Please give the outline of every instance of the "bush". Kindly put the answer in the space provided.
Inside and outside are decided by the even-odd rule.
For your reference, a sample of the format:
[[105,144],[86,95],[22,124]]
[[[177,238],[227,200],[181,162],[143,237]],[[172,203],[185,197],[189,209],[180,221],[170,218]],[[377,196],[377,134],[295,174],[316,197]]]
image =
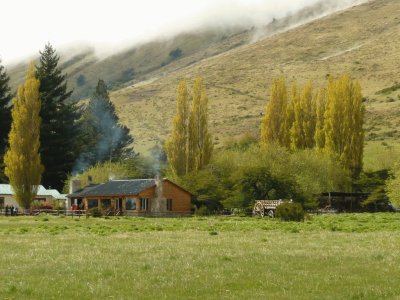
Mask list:
[[101,217],[102,215],[102,211],[98,208],[97,207],[89,209],[89,214],[93,217]]
[[276,217],[282,220],[283,221],[297,221],[299,222],[304,220],[305,214],[302,205],[299,203],[293,203],[287,202],[278,206],[276,210]]
[[180,48],[177,48],[173,50],[169,53],[169,57],[173,60],[178,59],[182,56],[183,52]]
[[199,216],[203,216],[210,215],[210,212],[207,207],[203,205],[204,206],[201,206],[197,209],[195,211],[195,215]]
[[34,200],[31,204],[31,208],[34,209],[53,209],[53,205],[49,202],[45,201]]

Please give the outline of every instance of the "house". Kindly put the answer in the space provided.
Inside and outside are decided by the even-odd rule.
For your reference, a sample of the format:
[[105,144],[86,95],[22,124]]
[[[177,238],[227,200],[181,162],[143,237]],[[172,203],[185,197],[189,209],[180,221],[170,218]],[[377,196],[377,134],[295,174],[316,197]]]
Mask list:
[[[14,197],[14,194],[12,188],[10,184],[0,184],[0,208],[4,208],[7,204],[9,206],[13,205],[19,208],[20,208]],[[57,190],[53,189],[46,189],[41,184],[38,188],[38,190],[37,195],[34,200],[42,201],[46,201],[48,202],[54,200],[66,201],[65,200],[65,196],[59,193]]]
[[91,209],[96,208],[106,213],[134,216],[182,216],[191,214],[191,202],[192,194],[173,182],[167,179],[157,179],[112,180],[102,184],[91,184],[81,189],[79,181],[71,181],[70,194],[67,195],[68,207],[75,205],[82,209]]

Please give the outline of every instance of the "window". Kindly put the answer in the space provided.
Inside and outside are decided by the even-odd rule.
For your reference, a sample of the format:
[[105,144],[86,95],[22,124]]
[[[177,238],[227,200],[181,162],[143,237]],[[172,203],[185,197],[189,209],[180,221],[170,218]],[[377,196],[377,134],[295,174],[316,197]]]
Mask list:
[[0,208],[3,208],[5,203],[5,201],[4,197],[0,197]]
[[136,203],[135,199],[126,199],[126,201],[125,206],[127,210],[136,210]]
[[98,199],[88,199],[87,201],[88,205],[88,209],[89,209],[93,208],[98,207]]
[[167,199],[167,211],[172,211],[172,199]]
[[149,199],[147,198],[141,198],[140,200],[140,204],[141,210],[147,211],[148,209]]
[[102,209],[110,209],[111,207],[111,199],[101,199],[101,205]]

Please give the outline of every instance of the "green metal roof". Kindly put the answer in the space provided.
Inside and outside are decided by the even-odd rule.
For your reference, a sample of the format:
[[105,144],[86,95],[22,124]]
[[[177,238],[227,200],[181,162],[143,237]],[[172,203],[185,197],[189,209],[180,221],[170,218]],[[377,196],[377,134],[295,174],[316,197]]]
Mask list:
[[[60,197],[60,193],[56,190],[52,189],[53,190],[48,190],[41,185],[39,185],[38,189],[37,196],[52,196],[52,197],[57,199]],[[13,195],[14,193],[10,184],[0,184],[0,195]]]

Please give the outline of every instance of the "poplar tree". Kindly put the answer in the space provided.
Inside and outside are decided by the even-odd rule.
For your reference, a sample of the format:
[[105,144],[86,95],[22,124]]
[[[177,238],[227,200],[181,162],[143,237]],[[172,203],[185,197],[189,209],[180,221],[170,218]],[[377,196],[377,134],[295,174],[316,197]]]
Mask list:
[[166,152],[168,161],[174,175],[179,176],[188,173],[188,167],[189,137],[189,101],[186,81],[182,80],[179,84],[177,92],[177,111],[173,121],[173,125],[172,132],[166,142]]
[[6,183],[6,178],[4,172],[4,167],[3,160],[6,149],[7,144],[8,136],[11,126],[11,103],[12,97],[10,92],[9,81],[9,77],[5,69],[0,60],[0,183]]
[[291,131],[291,142],[292,149],[298,149],[313,148],[315,144],[314,136],[315,134],[315,124],[316,120],[315,115],[315,107],[313,97],[313,92],[312,83],[308,82],[303,88],[301,95],[297,95],[297,94],[293,96],[294,108],[294,118],[293,125]]
[[303,122],[302,121],[303,115],[303,111],[302,107],[301,98],[297,91],[298,90],[297,83],[293,83],[292,88],[292,100],[291,98],[293,109],[293,119],[292,126],[290,129],[290,142],[291,140],[290,147],[292,149],[299,149],[303,148],[304,142]]
[[27,78],[23,85],[19,86],[18,90],[17,97],[13,99],[12,120],[11,130],[9,136],[9,147],[4,158],[5,166],[5,173],[9,180],[15,194],[16,201],[27,210],[36,195],[41,180],[41,176],[44,170],[39,153],[40,142],[39,141],[41,120],[39,115],[41,107],[41,103],[39,99],[39,89],[40,83],[35,77],[34,63],[29,66]]
[[192,104],[189,121],[189,170],[199,170],[209,163],[212,154],[213,148],[211,135],[208,130],[208,99],[205,90],[203,79],[199,77],[194,81],[192,100]]
[[193,88],[191,107],[189,112],[189,100],[186,82],[182,80],[179,84],[177,102],[177,112],[173,120],[173,126],[171,135],[167,138],[166,147],[167,158],[173,173],[178,176],[184,175],[190,172],[199,170],[209,163],[213,151],[212,138],[208,128],[208,100],[202,78],[196,78]]
[[315,98],[314,96],[312,82],[308,81],[304,86],[301,99],[302,107],[303,114],[302,123],[304,138],[304,148],[313,148],[315,145],[315,141],[314,136],[315,138],[316,116],[316,111]]
[[354,177],[358,176],[362,168],[363,149],[364,137],[363,125],[364,113],[364,106],[362,103],[362,98],[360,84],[356,81],[352,81],[349,76],[345,75],[337,80],[330,80],[328,85],[327,96],[327,107],[325,113],[325,150],[329,153],[337,156],[345,167],[352,171]]
[[284,130],[285,136],[284,141],[284,145],[287,149],[291,148],[291,141],[292,139],[291,134],[291,130],[293,126],[295,115],[294,117],[295,111],[295,100],[294,100],[297,96],[297,84],[295,81],[292,83],[291,92],[291,96],[289,101],[288,102],[286,110],[285,119],[285,125]]
[[42,108],[40,114],[42,120],[41,127],[41,146],[40,151],[42,160],[45,167],[45,171],[43,175],[43,184],[47,187],[51,187],[61,190],[68,174],[70,173],[81,149],[81,141],[78,135],[80,131],[78,121],[81,115],[76,103],[69,99],[73,91],[67,91],[66,76],[62,74],[60,68],[58,67],[59,57],[51,45],[47,44],[43,52],[40,52],[39,64],[36,68],[36,76],[40,82],[40,97],[42,104]]
[[266,112],[261,124],[261,144],[266,145],[270,143],[277,143],[280,145],[285,145],[285,116],[288,100],[286,84],[284,78],[274,80],[271,88],[270,99],[268,104],[266,107]]
[[325,146],[325,142],[324,121],[324,115],[326,107],[326,90],[321,88],[318,92],[316,98],[316,120],[315,135],[314,140],[315,138],[315,145],[317,149],[323,149]]

